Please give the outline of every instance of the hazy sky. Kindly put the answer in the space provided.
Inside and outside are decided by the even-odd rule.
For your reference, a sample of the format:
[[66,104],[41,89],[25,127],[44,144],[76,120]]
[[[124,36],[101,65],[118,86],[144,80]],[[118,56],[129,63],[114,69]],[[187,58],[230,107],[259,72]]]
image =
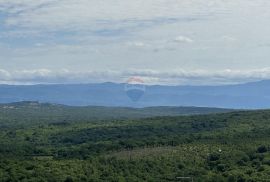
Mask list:
[[68,83],[113,81],[122,82],[131,76],[141,76],[147,83],[170,84],[221,84],[243,82],[270,78],[270,0],[265,0],[0,0],[0,83]]

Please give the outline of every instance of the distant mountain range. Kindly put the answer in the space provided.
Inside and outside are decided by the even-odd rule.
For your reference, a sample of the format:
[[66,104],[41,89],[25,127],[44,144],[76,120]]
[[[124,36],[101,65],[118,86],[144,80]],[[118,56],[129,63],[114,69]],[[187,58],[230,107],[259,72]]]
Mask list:
[[[68,105],[73,106],[85,106],[89,105],[96,106],[110,106],[133,107],[171,106],[186,106],[209,107],[245,109],[255,109],[270,108],[270,80],[235,85],[215,86],[162,86],[158,85],[152,86],[145,86],[144,90],[139,92],[133,92],[131,88],[128,93],[125,88],[125,84],[111,83],[92,84],[42,85],[0,85],[0,103],[7,103],[25,101],[35,101]],[[133,97],[130,93],[141,94]]]

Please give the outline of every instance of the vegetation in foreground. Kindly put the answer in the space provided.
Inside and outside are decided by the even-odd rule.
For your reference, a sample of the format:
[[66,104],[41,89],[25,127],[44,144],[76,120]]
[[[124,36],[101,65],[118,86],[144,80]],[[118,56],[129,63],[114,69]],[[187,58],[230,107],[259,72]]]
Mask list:
[[[1,111],[0,120],[0,181],[31,181],[35,182],[42,181],[59,181],[126,182],[146,181],[150,182],[177,181],[176,177],[193,177],[195,181],[221,182],[225,181],[234,182],[266,182],[270,180],[270,111],[247,111],[207,115],[154,117],[139,119],[116,119],[96,120],[81,116],[64,119],[60,113],[58,118],[56,110],[52,119],[45,108],[40,117],[30,117],[22,111],[9,113],[11,108],[6,108],[8,112]],[[41,112],[39,108],[36,112]]]

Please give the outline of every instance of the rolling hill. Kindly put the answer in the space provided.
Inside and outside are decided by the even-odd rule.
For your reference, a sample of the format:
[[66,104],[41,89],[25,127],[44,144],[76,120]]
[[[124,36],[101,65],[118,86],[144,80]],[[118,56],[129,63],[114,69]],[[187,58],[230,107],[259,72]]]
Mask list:
[[[25,102],[20,102],[5,104],[0,104],[0,115],[2,120],[0,120],[0,126],[18,125],[39,124],[44,122],[47,123],[79,122],[86,121],[99,121],[103,120],[124,119],[134,119],[154,117],[161,116],[170,116],[193,115],[198,114],[221,113],[230,112],[234,110],[230,109],[213,108],[193,107],[153,107],[139,108],[117,107],[88,106],[82,106],[78,107],[74,106],[68,106],[56,104],[42,103],[31,101],[23,101]],[[33,121],[38,123],[32,123]]]
[[[270,178],[270,110],[244,111],[239,111],[201,115],[175,116],[164,116],[141,118],[137,118],[94,120],[88,118],[88,114],[80,115],[90,108],[78,107],[76,112],[57,105],[45,104],[40,104],[36,102],[25,102],[5,105],[1,105],[0,122],[7,125],[0,125],[0,181],[6,182],[11,181],[51,181],[70,182],[75,181],[98,182],[136,182],[140,181],[155,182],[178,182],[177,177],[192,177],[195,182],[267,182]],[[63,111],[67,112],[66,118],[62,121]]]

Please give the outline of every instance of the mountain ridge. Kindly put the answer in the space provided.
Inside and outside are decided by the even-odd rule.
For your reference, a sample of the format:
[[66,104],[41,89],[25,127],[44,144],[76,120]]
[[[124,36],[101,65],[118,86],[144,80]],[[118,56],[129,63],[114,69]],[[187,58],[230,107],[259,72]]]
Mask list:
[[133,107],[137,108],[159,106],[185,106],[208,107],[222,108],[245,109],[263,109],[270,108],[270,80],[262,80],[262,81],[231,85],[207,86],[183,86],[145,85],[145,93],[138,102],[133,102],[128,96],[124,88],[125,84],[123,83],[114,83],[110,82],[100,83],[78,84],[57,84],[21,85],[0,85],[0,103],[8,103],[24,101],[35,101],[44,102],[74,106],[90,106],[127,107]]

